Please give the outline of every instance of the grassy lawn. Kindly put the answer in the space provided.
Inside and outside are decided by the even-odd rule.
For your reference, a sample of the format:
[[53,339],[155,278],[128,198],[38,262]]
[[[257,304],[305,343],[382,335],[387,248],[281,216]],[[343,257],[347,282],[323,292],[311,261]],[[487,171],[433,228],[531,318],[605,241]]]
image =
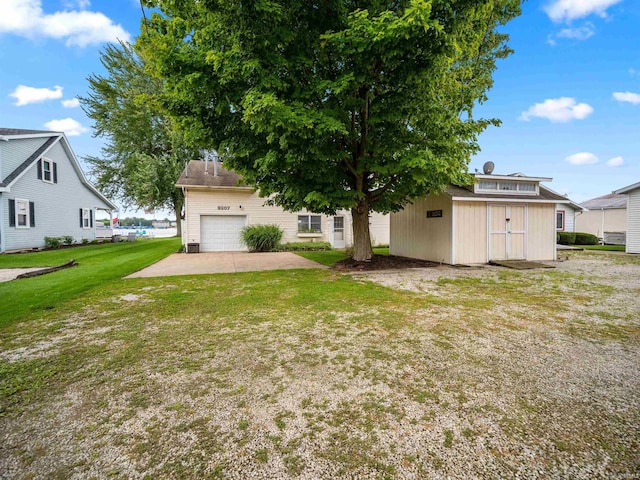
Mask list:
[[79,266],[37,277],[0,283],[0,299],[11,299],[9,308],[0,308],[0,326],[38,314],[43,310],[55,309],[67,300],[86,294],[89,290],[109,285],[127,275],[141,269],[178,250],[181,241],[176,238],[166,239],[147,239],[130,242],[111,243],[31,253],[0,255],[0,268],[55,266],[75,259]]
[[[294,252],[303,257],[327,266],[331,266],[337,262],[348,257],[346,251],[334,250],[330,251],[306,251]],[[375,255],[389,255],[389,247],[377,247],[373,249]]]
[[583,245],[577,246],[579,245],[573,245],[576,247],[582,248],[585,250],[592,250],[609,251],[613,251],[624,252],[625,250],[625,246],[621,245]]
[[0,325],[0,470],[5,478],[517,478],[631,478],[640,466],[640,333],[637,296],[640,286],[640,258],[571,252],[556,270],[514,271],[491,267],[480,269],[433,268],[389,274],[345,275],[329,270],[297,270],[182,277],[111,280],[73,295],[52,310],[31,311],[22,322]]

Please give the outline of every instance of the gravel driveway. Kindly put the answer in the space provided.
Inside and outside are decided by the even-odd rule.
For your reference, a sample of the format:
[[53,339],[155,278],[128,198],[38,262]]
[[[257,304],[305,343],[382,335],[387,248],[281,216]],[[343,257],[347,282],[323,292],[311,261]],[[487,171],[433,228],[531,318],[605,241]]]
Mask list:
[[[465,269],[445,267],[349,276],[322,270],[169,280],[127,280],[127,289],[66,317],[36,325],[19,325],[3,333],[0,365],[6,375],[21,375],[30,382],[41,377],[25,375],[30,364],[57,372],[28,394],[4,394],[0,423],[0,468],[3,478],[349,478],[464,479],[507,478],[534,479],[628,479],[640,476],[640,257],[596,255],[579,252],[553,269],[518,272],[495,267]],[[261,295],[267,300],[247,311],[243,300]],[[296,290],[311,278],[316,292]],[[66,370],[55,370],[56,362],[65,362]]]

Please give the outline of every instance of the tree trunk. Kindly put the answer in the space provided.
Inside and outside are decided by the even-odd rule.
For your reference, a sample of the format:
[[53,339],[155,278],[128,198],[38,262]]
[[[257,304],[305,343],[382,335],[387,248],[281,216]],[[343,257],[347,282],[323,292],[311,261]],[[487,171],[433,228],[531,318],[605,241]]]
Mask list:
[[182,237],[182,230],[181,226],[182,222],[181,216],[182,212],[182,208],[181,207],[179,208],[175,208],[176,220],[177,233],[176,236],[178,237]]
[[356,207],[352,209],[353,237],[353,259],[356,261],[370,261],[373,255],[369,226],[369,206],[367,200],[361,200]]

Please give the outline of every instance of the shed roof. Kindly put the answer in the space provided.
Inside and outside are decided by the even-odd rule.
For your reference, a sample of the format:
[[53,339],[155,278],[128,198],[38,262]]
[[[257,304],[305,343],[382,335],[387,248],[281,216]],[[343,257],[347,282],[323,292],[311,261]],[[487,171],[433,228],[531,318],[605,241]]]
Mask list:
[[540,195],[505,194],[475,193],[473,191],[463,187],[457,186],[450,186],[446,189],[446,193],[452,197],[468,199],[487,199],[499,201],[502,200],[512,200],[535,201],[539,202],[542,201],[557,203],[569,203],[570,201],[565,197],[549,190],[544,188],[540,188]]
[[179,187],[201,187],[224,188],[238,187],[243,188],[251,188],[242,182],[242,177],[234,171],[226,169],[219,162],[217,165],[217,175],[214,175],[214,167],[213,162],[207,162],[200,160],[191,160],[183,171],[176,184]]
[[622,209],[626,208],[627,204],[627,195],[615,193],[610,194],[598,197],[582,202],[582,205],[590,210],[611,209]]

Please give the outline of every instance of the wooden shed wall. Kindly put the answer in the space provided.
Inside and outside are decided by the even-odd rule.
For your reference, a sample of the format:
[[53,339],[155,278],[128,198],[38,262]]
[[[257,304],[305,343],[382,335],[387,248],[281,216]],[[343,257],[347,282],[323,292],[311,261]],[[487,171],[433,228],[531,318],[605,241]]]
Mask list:
[[454,258],[452,263],[459,264],[465,264],[484,263],[488,262],[487,253],[487,202],[454,202],[454,229],[453,234],[454,248]]
[[527,260],[535,261],[556,260],[556,240],[555,217],[556,211],[555,204],[529,204],[527,210]]

